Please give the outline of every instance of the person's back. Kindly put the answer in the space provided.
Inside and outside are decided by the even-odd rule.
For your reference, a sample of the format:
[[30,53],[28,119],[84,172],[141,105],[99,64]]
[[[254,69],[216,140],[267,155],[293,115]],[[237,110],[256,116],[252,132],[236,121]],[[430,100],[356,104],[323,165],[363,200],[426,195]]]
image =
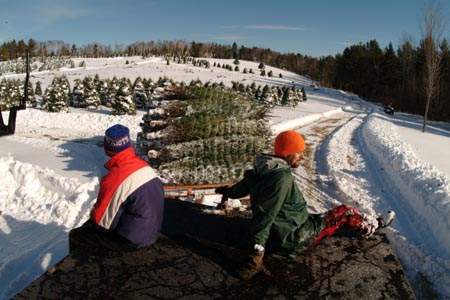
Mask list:
[[118,124],[111,127],[105,132],[104,146],[105,154],[111,157],[105,165],[109,172],[101,179],[99,195],[91,213],[91,218],[83,226],[73,229],[69,235],[69,245],[70,251],[81,245],[93,248],[104,248],[112,250],[129,250],[151,245],[157,240],[162,225],[164,208],[164,192],[161,180],[150,166],[136,155],[131,145],[128,128]]
[[144,161],[136,156],[135,152],[131,147],[115,155],[109,160],[105,166],[110,172],[102,179],[97,202],[93,210],[92,217],[96,224],[106,230],[114,229],[117,233],[131,243],[133,246],[140,247],[153,243],[157,238],[162,224],[164,201],[164,195],[162,183],[152,168]]

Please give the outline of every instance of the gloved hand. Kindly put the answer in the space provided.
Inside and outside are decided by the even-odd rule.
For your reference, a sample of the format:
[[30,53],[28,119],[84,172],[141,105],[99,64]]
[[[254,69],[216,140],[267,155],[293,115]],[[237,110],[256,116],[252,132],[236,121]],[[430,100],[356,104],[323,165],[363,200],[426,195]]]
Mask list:
[[215,193],[220,194],[227,196],[228,195],[229,187],[230,186],[220,186],[222,187],[218,187],[215,189]]
[[229,187],[230,186],[222,186],[215,189],[215,193],[220,194],[222,194],[222,198],[220,203],[216,206],[221,209],[227,208],[226,207],[226,203],[228,199]]
[[[239,272],[239,277],[244,280],[248,280],[252,278],[257,274],[262,271],[265,275],[270,276],[270,271],[264,266],[263,262],[264,252],[264,248],[260,245],[255,245],[255,250],[251,251],[244,259],[242,268]],[[261,247],[262,248],[258,248],[258,246]]]

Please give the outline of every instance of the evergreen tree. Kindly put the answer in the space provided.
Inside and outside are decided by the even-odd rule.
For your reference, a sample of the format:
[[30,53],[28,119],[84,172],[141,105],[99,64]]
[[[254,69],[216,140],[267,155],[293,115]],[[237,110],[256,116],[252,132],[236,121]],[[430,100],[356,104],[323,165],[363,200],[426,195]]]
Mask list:
[[298,88],[294,85],[291,88],[292,92],[291,105],[292,107],[296,107],[301,100],[302,102],[302,97],[300,92]]
[[101,95],[102,81],[100,78],[98,73],[96,74],[95,75],[93,81],[94,79],[94,86],[98,94]]
[[[33,106],[34,98],[34,90],[31,81],[29,81],[27,87],[28,94],[28,98],[26,99],[27,105],[32,106]],[[22,96],[24,96],[23,94]],[[24,82],[23,83],[24,85]]]
[[95,86],[95,84],[94,80],[90,75],[83,80],[84,92],[84,97],[85,107],[90,110],[95,110],[99,107],[101,102],[100,97]]
[[35,86],[35,90],[34,94],[40,96],[42,96],[43,92],[42,91],[41,82],[39,81],[37,81]]
[[40,81],[37,81],[35,86],[34,99],[32,103],[33,108],[41,109],[42,108],[43,100],[43,94],[42,90],[41,83]]
[[67,102],[67,107],[69,104],[69,96],[71,92],[71,89],[69,81],[66,75],[63,75],[58,77],[58,80],[62,90],[63,90],[65,94],[65,98]]
[[10,99],[9,85],[9,81],[8,81],[4,78],[2,78],[0,82],[0,108],[1,106],[2,110],[9,109],[10,107],[10,103],[9,97]]
[[66,85],[65,80],[61,77],[55,76],[51,83],[46,90],[43,102],[43,110],[50,112],[59,112],[64,111],[69,112],[68,103],[68,97],[65,89]]
[[145,93],[147,97],[148,99],[150,94],[151,95],[153,93],[155,86],[155,84],[151,78],[147,79],[143,79],[144,89]]
[[23,94],[23,83],[21,82],[22,81],[18,79],[16,80],[11,81],[10,93],[11,97],[11,107],[13,106],[17,106],[20,104]]
[[269,107],[273,107],[274,106],[273,102],[273,98],[271,89],[267,84],[263,87],[262,92],[260,98],[260,102],[261,104]]
[[107,95],[104,105],[108,107],[112,107],[115,101],[117,92],[118,92],[119,88],[119,80],[118,80],[115,75],[109,83]]
[[147,94],[145,90],[144,84],[141,78],[142,77],[137,77],[133,85],[134,87],[134,100],[137,108],[141,109],[146,107],[148,100]]
[[[239,56],[238,49],[236,42],[235,41],[232,45],[232,58],[236,61],[238,61]],[[237,64],[239,64],[238,62]]]
[[294,96],[293,91],[291,87],[284,87],[283,96],[281,101],[281,105],[286,106],[293,106],[293,100]]
[[136,115],[136,106],[133,100],[132,87],[129,82],[126,78],[122,78],[119,82],[119,87],[117,92],[115,96],[112,108],[113,108],[112,113],[115,115]]
[[70,105],[74,107],[87,107],[85,106],[84,97],[84,85],[82,80],[78,78],[76,79],[75,80],[73,90],[70,97]]

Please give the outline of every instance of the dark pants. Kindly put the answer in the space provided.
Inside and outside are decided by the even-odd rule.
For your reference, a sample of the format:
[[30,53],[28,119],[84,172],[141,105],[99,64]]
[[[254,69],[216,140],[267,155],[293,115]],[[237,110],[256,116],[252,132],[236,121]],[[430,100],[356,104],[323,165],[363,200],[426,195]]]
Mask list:
[[102,232],[96,228],[96,225],[90,220],[89,220],[80,227],[72,229],[69,233],[69,252],[71,252],[77,248],[81,247],[90,249],[94,250],[100,250],[102,249],[116,251],[129,251],[137,249],[129,244],[127,240],[123,238],[113,231],[111,232]]

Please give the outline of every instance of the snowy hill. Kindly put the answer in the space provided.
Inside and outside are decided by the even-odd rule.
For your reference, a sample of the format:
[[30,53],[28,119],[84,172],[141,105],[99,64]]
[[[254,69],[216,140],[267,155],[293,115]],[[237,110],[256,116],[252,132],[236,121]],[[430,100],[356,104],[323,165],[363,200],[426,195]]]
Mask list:
[[[293,128],[305,136],[309,151],[303,168],[296,173],[297,183],[301,188],[312,212],[322,211],[340,203],[350,203],[370,214],[392,209],[397,212],[397,221],[386,232],[395,251],[404,265],[419,299],[427,299],[423,293],[427,285],[424,279],[429,280],[442,299],[450,299],[450,163],[444,152],[450,145],[450,126],[446,123],[430,123],[426,134],[420,132],[421,118],[405,114],[385,115],[378,106],[368,103],[349,93],[322,88],[313,90],[308,79],[286,71],[266,66],[266,70],[272,69],[275,76],[271,78],[259,76],[258,63],[241,61],[240,68],[252,68],[256,73],[248,74],[212,67],[208,69],[187,64],[166,63],[162,58],[131,57],[110,59],[84,59],[86,67],[31,73],[31,82],[41,81],[44,90],[55,74],[65,73],[73,85],[74,79],[97,74],[103,78],[126,77],[132,80],[138,76],[156,79],[166,76],[177,81],[189,81],[199,79],[203,82],[222,82],[230,87],[232,81],[261,85],[268,84],[305,86],[309,99],[294,108],[276,107],[269,113],[274,133]],[[119,122],[130,128],[133,140],[140,131],[139,123],[145,111],[139,111],[137,116],[112,116],[107,108],[90,112],[80,109],[71,109],[71,113],[46,113],[32,108],[19,112],[15,135],[0,138],[0,170],[3,175],[0,188],[0,299],[9,298],[69,253],[67,239],[69,230],[85,221],[96,198],[100,178],[106,173],[103,166],[107,159],[97,142],[101,141],[106,128]],[[211,63],[232,64],[232,60],[218,60],[210,59]],[[24,76],[7,74],[11,78]]]

